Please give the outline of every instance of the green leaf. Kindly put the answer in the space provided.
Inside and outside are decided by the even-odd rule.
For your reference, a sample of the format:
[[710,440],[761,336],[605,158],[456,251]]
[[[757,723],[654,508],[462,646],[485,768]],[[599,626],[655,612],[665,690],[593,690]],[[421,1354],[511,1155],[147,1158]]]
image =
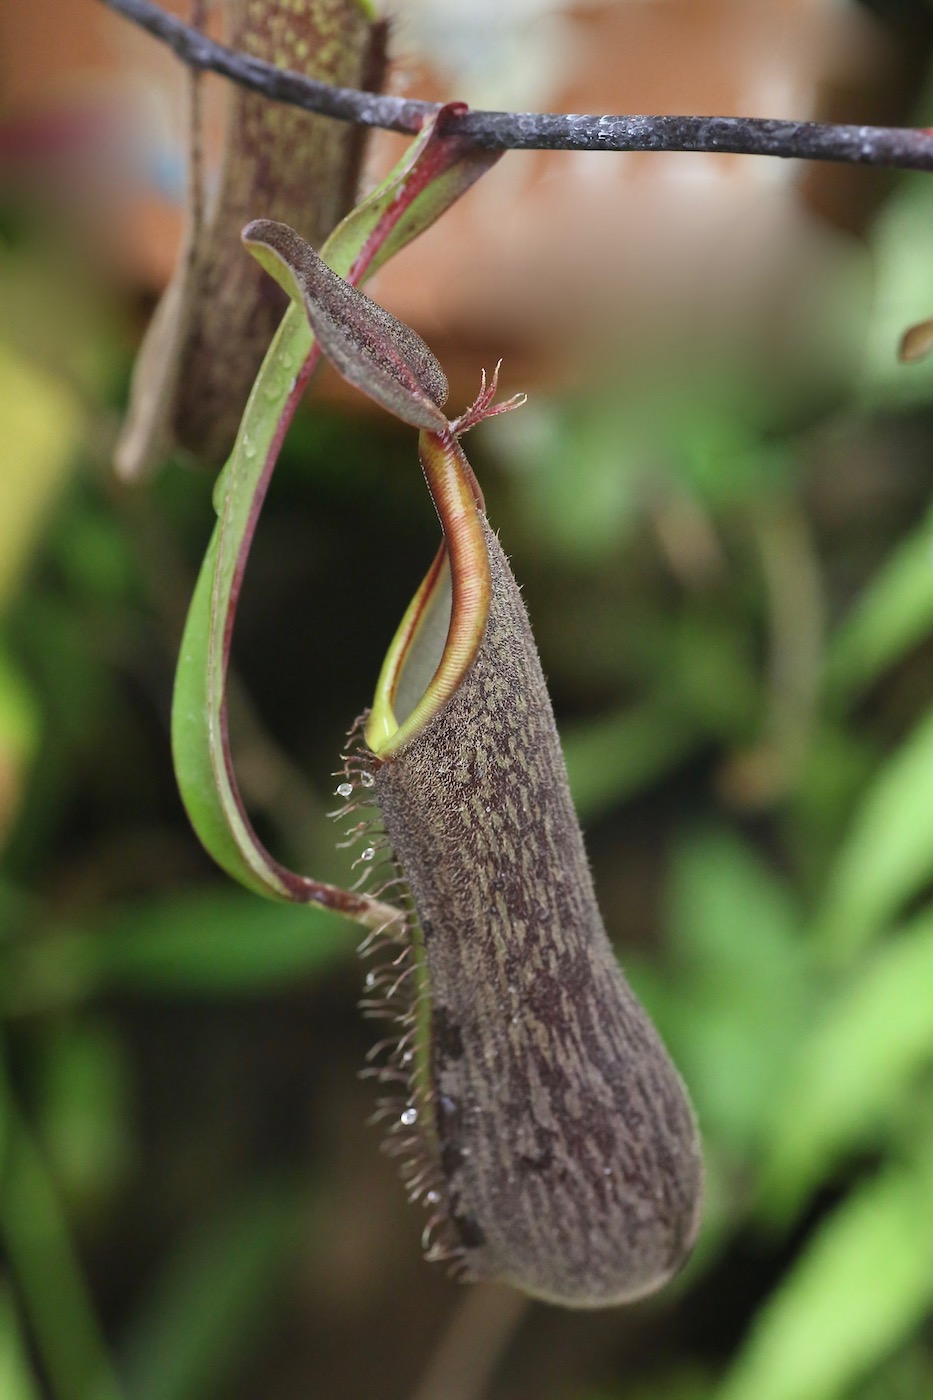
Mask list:
[[42,1400],[39,1385],[30,1365],[28,1349],[10,1290],[6,1285],[0,1283],[0,1394],[7,1400]]
[[67,384],[35,366],[6,343],[0,342],[0,440],[4,442],[3,509],[0,513],[0,605],[6,606],[19,582],[45,516],[65,480],[82,429],[83,413],[78,397]]
[[717,1400],[840,1400],[919,1325],[933,1302],[933,1163],[928,1159],[911,1168],[891,1168],[856,1191],[824,1223],[758,1315],[749,1338],[717,1396]]
[[5,951],[0,968],[0,1009],[7,1014],[21,1015],[83,1000],[110,986],[158,995],[257,995],[323,971],[351,954],[355,941],[353,930],[342,918],[324,911],[313,916],[302,906],[258,902],[234,887],[129,906],[98,918],[93,931],[59,930],[16,943]]
[[279,415],[295,373],[310,349],[310,333],[290,306],[280,326],[256,380],[232,456],[217,482],[218,521],[200,572],[183,637],[175,681],[172,721],[173,756],[180,792],[191,822],[206,849],[227,872],[256,892],[283,899],[289,898],[288,886],[275,861],[259,843],[246,816],[226,757],[224,741],[226,672],[242,545],[255,529],[254,506],[276,433]]
[[669,945],[682,991],[677,1020],[670,1030],[672,1048],[690,1084],[700,1118],[715,1139],[738,1153],[748,1152],[766,1131],[775,1093],[807,1012],[809,984],[798,916],[786,889],[745,844],[728,832],[713,832],[695,836],[677,851],[669,885]]
[[833,699],[850,703],[888,668],[933,631],[933,515],[932,511],[922,525],[887,558],[882,568],[835,632],[826,660],[825,683],[827,692]]
[[868,959],[838,992],[802,1046],[772,1125],[772,1138],[762,1178],[761,1194],[769,1213],[796,1208],[804,1192],[816,1186],[843,1153],[876,1142],[890,1116],[919,1073],[933,1063],[933,911],[927,912]]
[[128,910],[110,920],[97,945],[98,968],[109,982],[142,990],[240,994],[256,992],[300,980],[327,969],[351,955],[358,937],[344,920],[323,910],[315,916],[302,907],[258,903],[235,890],[201,893]]
[[99,1202],[104,1192],[115,1190],[129,1163],[130,1151],[127,1130],[130,1097],[129,1070],[124,1045],[106,1021],[89,1016],[62,1018],[49,1025],[34,1054],[37,1090],[35,1113],[38,1132],[66,1204],[80,1214],[82,1206]]
[[203,1400],[230,1395],[245,1365],[274,1321],[274,1305],[286,1271],[294,1264],[297,1244],[301,1237],[296,1228],[302,1201],[297,1191],[269,1183],[219,1209],[173,1252],[140,1316],[132,1323],[124,1351],[125,1368],[133,1400]]
[[6,1130],[0,1173],[0,1237],[6,1260],[56,1400],[121,1400],[121,1390],[113,1371],[54,1178],[9,1087],[5,1066],[0,1063],[0,1118]]
[[844,961],[877,936],[909,899],[915,896],[933,876],[933,825],[930,820],[931,794],[933,790],[933,714],[932,710],[883,766],[862,799],[828,880],[823,902],[816,919],[816,937],[832,960]]
[[3,638],[0,638],[0,770],[5,775],[0,790],[0,835],[5,835],[16,813],[23,778],[37,751],[42,726],[39,706],[30,686],[6,648]]
[[[374,902],[348,896],[287,871],[265,850],[252,828],[239,795],[226,738],[226,675],[236,602],[256,522],[287,420],[310,370],[313,342],[303,306],[292,303],[283,318],[251,393],[231,458],[218,480],[215,497],[219,518],[200,574],[182,642],[173,707],[173,750],[179,787],[192,824],[207,850],[228,873],[252,890],[275,899],[295,899],[331,905],[359,918]],[[338,226],[321,251],[328,266],[354,282],[373,271],[432,222],[497,158],[495,153],[472,151],[458,140],[438,137],[435,124],[428,126],[385,182]],[[378,905],[370,921],[384,921],[390,912]]]
[[700,740],[696,728],[684,717],[657,704],[651,703],[638,707],[628,707],[616,713],[561,728],[561,736],[573,797],[581,822],[591,821],[665,774],[688,754]]

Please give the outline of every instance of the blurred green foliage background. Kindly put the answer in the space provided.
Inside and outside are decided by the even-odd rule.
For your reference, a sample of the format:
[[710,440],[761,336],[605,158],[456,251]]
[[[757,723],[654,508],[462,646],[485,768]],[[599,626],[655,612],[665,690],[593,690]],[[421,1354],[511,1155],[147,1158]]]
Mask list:
[[[463,1290],[420,1261],[418,1228],[367,1119],[374,1095],[357,1077],[371,1038],[356,1009],[360,980],[352,926],[236,891],[198,851],[175,794],[166,733],[175,651],[211,517],[210,481],[179,459],[141,490],[116,483],[109,461],[132,359],[132,304],[27,202],[7,198],[0,223],[0,833],[3,839],[0,922],[0,1396],[5,1400],[351,1400],[397,1400],[919,1400],[933,1391],[933,365],[899,366],[893,353],[901,330],[933,309],[933,188],[922,176],[894,180],[868,233],[875,291],[847,368],[818,393],[769,381],[733,345],[702,363],[651,363],[622,382],[609,362],[574,394],[536,395],[526,410],[478,432],[471,452],[536,626],[607,922],[632,980],[663,1031],[695,1099],[706,1143],[709,1205],[699,1251],[681,1279],[657,1298],[625,1311],[572,1316],[489,1289]],[[369,698],[384,648],[436,544],[410,433],[312,400],[290,434],[254,550],[235,643],[234,739],[240,778],[262,834],[290,865],[346,882],[328,815],[342,735]]]

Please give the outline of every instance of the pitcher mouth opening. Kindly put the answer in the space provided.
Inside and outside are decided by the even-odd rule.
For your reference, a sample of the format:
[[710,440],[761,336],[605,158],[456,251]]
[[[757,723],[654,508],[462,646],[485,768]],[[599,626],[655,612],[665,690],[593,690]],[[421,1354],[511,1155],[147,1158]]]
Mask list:
[[433,718],[453,695],[476,658],[488,621],[491,593],[489,561],[483,532],[482,499],[471,468],[452,433],[440,434],[423,430],[418,441],[421,461],[444,532],[444,541],[405,614],[382,667],[365,733],[367,743],[378,758],[388,759]]

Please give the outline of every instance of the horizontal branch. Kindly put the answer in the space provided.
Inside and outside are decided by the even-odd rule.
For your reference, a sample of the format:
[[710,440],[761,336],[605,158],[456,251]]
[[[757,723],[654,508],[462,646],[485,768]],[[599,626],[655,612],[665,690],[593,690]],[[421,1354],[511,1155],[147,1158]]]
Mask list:
[[[933,171],[933,134],[929,130],[710,116],[627,116],[469,111],[446,117],[445,133],[455,132],[484,149],[725,152]],[[106,4],[168,45],[187,66],[215,72],[268,97],[343,121],[413,134],[440,109],[437,104],[330,86],[218,44],[147,0],[102,0]]]

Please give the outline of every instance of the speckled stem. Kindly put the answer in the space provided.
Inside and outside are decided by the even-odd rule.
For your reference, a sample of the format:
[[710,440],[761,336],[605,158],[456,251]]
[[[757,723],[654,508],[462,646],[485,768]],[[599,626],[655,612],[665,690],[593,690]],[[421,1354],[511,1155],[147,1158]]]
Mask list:
[[686,1262],[697,1232],[703,1185],[696,1123],[684,1087],[657,1033],[621,973],[601,921],[545,683],[524,606],[500,545],[482,516],[492,580],[492,607],[477,659],[450,701],[377,770],[376,791],[389,839],[409,885],[422,930],[431,1015],[429,1112],[450,1237],[472,1276],[504,1280],[540,1297],[572,1306],[596,1306],[633,1299],[657,1288]]

